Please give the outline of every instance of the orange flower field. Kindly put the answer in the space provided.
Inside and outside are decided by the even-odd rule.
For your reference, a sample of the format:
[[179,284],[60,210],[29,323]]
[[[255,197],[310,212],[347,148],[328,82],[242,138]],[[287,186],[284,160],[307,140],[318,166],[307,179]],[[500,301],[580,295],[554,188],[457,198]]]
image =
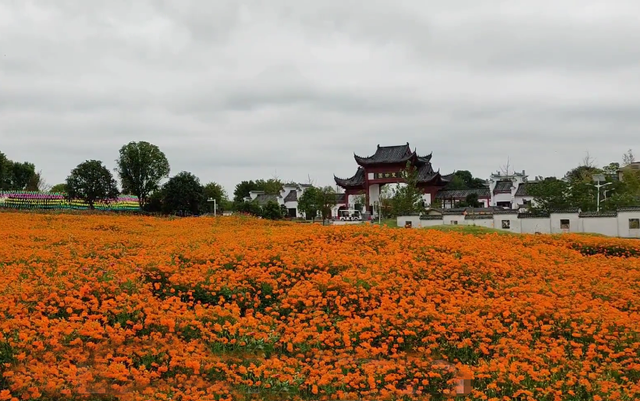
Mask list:
[[[470,234],[373,226],[327,226],[267,221],[233,217],[169,219],[111,215],[40,214],[0,212],[0,400],[116,399],[149,400],[342,400],[443,399],[454,396],[477,400],[640,400],[640,241],[581,236]],[[468,395],[456,395],[464,387]]]

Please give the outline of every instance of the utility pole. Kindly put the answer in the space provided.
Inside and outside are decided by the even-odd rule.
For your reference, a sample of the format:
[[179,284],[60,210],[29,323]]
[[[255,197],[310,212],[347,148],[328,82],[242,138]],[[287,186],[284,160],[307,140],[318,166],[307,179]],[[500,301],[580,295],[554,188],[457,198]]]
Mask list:
[[607,185],[611,184],[611,182],[607,182],[603,184],[600,184],[601,181],[605,181],[606,180],[603,174],[594,174],[592,178],[595,183],[594,186],[596,187],[597,191],[597,211],[599,214],[600,208],[600,188],[601,188]]
[[213,206],[214,210],[213,211],[215,217],[217,214],[217,204],[216,199],[212,198],[210,198],[206,201],[209,202],[213,202]]

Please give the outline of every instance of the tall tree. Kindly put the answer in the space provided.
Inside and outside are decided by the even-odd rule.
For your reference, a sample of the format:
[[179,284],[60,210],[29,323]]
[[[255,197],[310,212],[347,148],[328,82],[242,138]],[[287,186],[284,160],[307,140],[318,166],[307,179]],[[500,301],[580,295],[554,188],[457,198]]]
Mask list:
[[548,177],[533,184],[529,186],[528,191],[531,196],[533,196],[533,208],[536,210],[548,212],[552,210],[565,209],[571,206],[569,196],[569,186],[566,181],[560,180],[555,177]]
[[67,178],[66,183],[69,198],[83,200],[88,204],[90,209],[95,209],[95,202],[108,202],[114,199],[118,196],[119,192],[117,188],[117,184],[110,171],[99,160],[88,160],[78,165]]
[[401,176],[405,184],[397,188],[393,201],[393,213],[397,216],[415,213],[421,211],[423,208],[421,204],[422,197],[422,193],[417,186],[418,182],[418,172],[416,168],[409,163],[408,162],[405,168],[401,173]]
[[170,170],[169,163],[165,155],[157,146],[144,141],[138,142],[131,142],[121,148],[119,152],[119,157],[117,160],[117,170],[121,180],[123,192],[130,193],[138,197],[140,206],[144,207],[148,200],[150,194],[159,188],[160,181],[164,178],[168,177]]
[[312,186],[305,189],[303,193],[298,200],[298,207],[305,215],[306,219],[315,219],[320,208],[319,201],[320,197],[318,188]]
[[629,149],[623,156],[623,166],[627,166],[635,162],[635,157],[633,152],[632,149]]
[[272,195],[276,195],[280,194],[283,188],[283,183],[279,179],[275,178],[271,178],[266,180],[262,179],[256,180],[256,185],[258,189],[263,191],[267,194]]
[[250,181],[242,181],[235,186],[234,193],[234,202],[238,203],[244,201],[244,198],[248,197],[251,191],[258,190],[258,185],[252,180]]
[[209,199],[215,199],[218,211],[223,211],[227,209],[229,201],[225,189],[219,184],[214,182],[210,182],[204,186],[204,191],[205,201],[209,202]]
[[331,215],[331,209],[335,206],[337,201],[336,197],[336,193],[334,189],[330,186],[326,186],[319,189],[317,193],[317,204],[320,211],[322,215],[323,219],[328,219]]
[[203,205],[205,199],[204,188],[197,177],[191,173],[187,172],[182,172],[169,179],[162,189],[163,196],[162,203],[164,213],[199,214]]

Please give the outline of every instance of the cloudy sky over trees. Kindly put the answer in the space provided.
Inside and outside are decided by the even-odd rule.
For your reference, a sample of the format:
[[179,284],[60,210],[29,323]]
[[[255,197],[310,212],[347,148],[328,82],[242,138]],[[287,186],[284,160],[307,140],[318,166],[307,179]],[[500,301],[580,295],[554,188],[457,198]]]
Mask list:
[[640,3],[636,0],[499,0],[400,1],[378,0],[159,1],[0,1],[0,148],[11,160],[34,162],[50,183],[61,182],[78,163],[97,158],[113,169],[121,145],[142,139],[158,145],[170,159],[172,175],[187,169],[205,182],[218,181],[230,191],[239,180],[271,177],[306,182],[309,175],[319,184],[332,184],[332,174],[345,177],[355,173],[354,152],[363,155],[374,153],[376,145],[411,143],[421,153],[434,152],[433,164],[444,172],[463,168],[482,178],[504,165],[508,157],[513,168],[535,175],[560,175],[581,162],[587,150],[600,166],[619,159],[627,149],[637,147],[640,129]]

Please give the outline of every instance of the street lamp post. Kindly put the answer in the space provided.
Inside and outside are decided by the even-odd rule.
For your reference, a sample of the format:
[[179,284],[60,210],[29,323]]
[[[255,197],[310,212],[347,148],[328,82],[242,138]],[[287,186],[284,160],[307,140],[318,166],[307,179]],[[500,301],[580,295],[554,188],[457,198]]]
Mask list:
[[606,180],[603,174],[596,174],[592,176],[593,181],[595,182],[594,186],[596,187],[597,191],[597,212],[601,211],[600,210],[600,188],[604,187],[605,186],[611,184],[611,182],[605,182],[604,184],[600,184],[601,181],[605,181]]
[[215,217],[217,214],[217,204],[216,199],[212,198],[210,198],[206,201],[209,202],[213,202],[213,205],[214,209],[213,211]]

